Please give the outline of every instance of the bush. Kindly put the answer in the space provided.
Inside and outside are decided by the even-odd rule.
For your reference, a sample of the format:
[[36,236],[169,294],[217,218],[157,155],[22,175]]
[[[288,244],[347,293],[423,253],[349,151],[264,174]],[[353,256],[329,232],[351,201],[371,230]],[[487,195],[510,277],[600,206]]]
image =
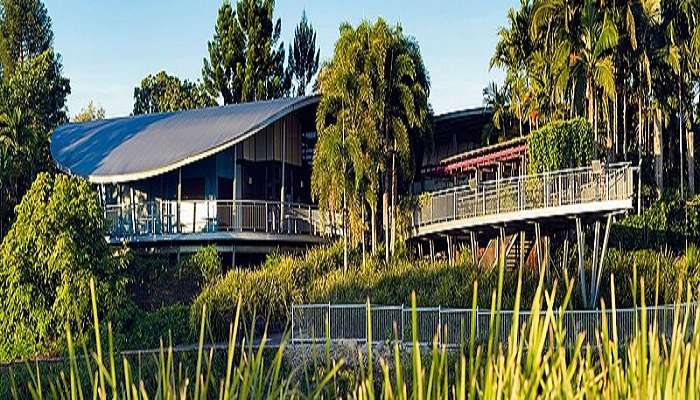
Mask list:
[[122,276],[127,260],[123,249],[114,251],[104,239],[106,233],[102,211],[95,192],[86,181],[64,175],[44,174],[39,175],[16,209],[17,219],[0,246],[0,360],[10,360],[56,350],[67,325],[81,337],[91,326],[88,282],[93,278],[98,284],[99,297],[108,300],[102,303],[102,311],[111,318],[125,300],[125,282]]
[[577,118],[566,121],[561,121],[548,124],[528,136],[528,168],[530,173],[539,173],[556,170],[590,165],[591,161],[597,157],[597,147],[590,124],[584,118]]
[[610,242],[625,249],[656,249],[664,247],[669,247],[677,251],[682,251],[685,247],[685,239],[697,243],[700,236],[700,214],[697,207],[692,206],[697,200],[693,199],[687,203],[683,201],[678,193],[666,192],[662,198],[652,204],[639,215],[633,214],[627,216],[614,225]]
[[222,274],[222,263],[215,245],[209,245],[200,248],[192,255],[184,259],[183,266],[200,277],[201,282],[207,284],[212,282]]
[[195,342],[189,326],[189,307],[182,304],[174,304],[166,306],[154,311],[148,312],[138,312],[131,326],[123,333],[125,337],[123,347],[125,349],[148,349],[159,348],[161,338],[166,346],[170,344],[175,345],[189,344]]
[[[309,250],[302,256],[270,254],[259,269],[249,270],[238,269],[230,271],[222,278],[202,290],[193,303],[190,314],[190,324],[192,329],[196,329],[201,319],[202,308],[206,303],[210,321],[210,326],[215,337],[219,339],[225,338],[228,333],[228,327],[233,318],[237,300],[240,296],[244,301],[242,315],[245,320],[250,321],[254,315],[258,317],[258,326],[268,319],[274,330],[279,331],[287,324],[289,309],[293,303],[303,303],[307,297],[307,290],[311,282],[318,277],[341,268],[343,255],[341,242],[325,246],[321,246]],[[358,257],[353,253],[353,260]]]

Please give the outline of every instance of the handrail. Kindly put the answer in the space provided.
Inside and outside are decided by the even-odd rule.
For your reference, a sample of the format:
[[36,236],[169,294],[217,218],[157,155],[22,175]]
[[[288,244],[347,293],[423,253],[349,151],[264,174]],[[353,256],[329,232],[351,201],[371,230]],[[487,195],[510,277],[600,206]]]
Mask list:
[[302,234],[319,236],[328,234],[328,230],[322,223],[317,207],[307,204],[288,202],[253,200],[164,200],[159,199],[130,204],[126,203],[106,205],[105,210],[109,236],[114,239],[144,236],[222,232],[241,232],[245,231],[280,234]]
[[[583,166],[581,167],[576,167],[559,170],[549,171],[534,174],[520,175],[509,177],[499,178],[487,180],[480,182],[480,185],[494,184],[499,183],[505,183],[519,180],[527,177],[529,178],[533,178],[564,174],[572,173],[573,172],[592,171],[592,166]],[[468,189],[473,189],[468,183],[463,185],[454,186],[425,193],[435,195]],[[605,164],[601,164],[602,169],[617,169],[627,167],[631,167],[634,171],[639,167],[632,166],[632,162],[616,162],[618,163]]]
[[428,199],[414,210],[413,228],[454,220],[558,206],[567,206],[595,202],[632,199],[633,191],[633,172],[631,162],[603,165],[595,170],[590,166],[499,179],[483,182],[474,187],[466,185],[426,193]]

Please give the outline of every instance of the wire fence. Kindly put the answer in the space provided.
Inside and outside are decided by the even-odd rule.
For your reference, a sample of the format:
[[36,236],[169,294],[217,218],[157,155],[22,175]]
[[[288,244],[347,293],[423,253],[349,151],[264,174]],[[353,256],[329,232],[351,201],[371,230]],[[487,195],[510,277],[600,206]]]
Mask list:
[[[368,342],[367,318],[368,312],[366,304],[328,304],[293,305],[291,309],[291,340],[292,344],[334,342],[351,340]],[[476,318],[475,335],[476,341],[485,341],[488,337],[493,316],[490,310],[431,307],[417,307],[416,339],[422,345],[432,344],[434,339],[448,347],[456,347],[470,340],[472,318]],[[613,310],[585,310],[553,311],[554,322],[560,324],[565,335],[564,342],[565,347],[574,347],[580,334],[584,333],[584,343],[596,344],[596,335],[603,330],[604,319],[607,323],[609,335],[613,339],[612,326],[616,327],[618,343],[624,343],[633,338],[641,325],[643,309],[639,308],[625,308]],[[369,310],[371,321],[371,337],[373,345],[397,340],[403,343],[413,342],[412,308],[404,306],[370,305]],[[687,334],[692,333],[696,317],[697,303],[646,307],[646,320],[650,328],[656,326],[659,335],[672,336],[675,325],[680,325],[688,313]],[[513,320],[513,311],[501,311],[498,329],[500,340],[505,343],[511,331]],[[518,332],[530,319],[531,311],[522,311],[517,314]],[[541,311],[540,316],[544,318],[547,311]]]

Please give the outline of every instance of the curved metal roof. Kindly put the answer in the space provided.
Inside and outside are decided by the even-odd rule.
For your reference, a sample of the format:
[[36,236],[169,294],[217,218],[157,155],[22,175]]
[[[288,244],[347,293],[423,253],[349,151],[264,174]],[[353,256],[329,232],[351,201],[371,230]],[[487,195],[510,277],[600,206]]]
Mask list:
[[142,115],[75,124],[70,123],[57,128],[52,134],[50,150],[53,158],[60,169],[70,174],[84,177],[95,183],[115,183],[142,179],[168,172],[221,151],[249,137],[274,122],[298,109],[318,102],[318,96],[308,96],[239,104],[185,111]]

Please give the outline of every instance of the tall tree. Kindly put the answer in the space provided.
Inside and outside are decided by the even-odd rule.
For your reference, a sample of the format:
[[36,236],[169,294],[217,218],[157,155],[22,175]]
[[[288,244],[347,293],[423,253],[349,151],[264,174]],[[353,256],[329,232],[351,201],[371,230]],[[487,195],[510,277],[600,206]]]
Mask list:
[[213,39],[208,43],[209,59],[205,58],[202,73],[205,86],[208,93],[215,98],[221,97],[226,104],[269,99],[281,97],[287,93],[290,83],[285,74],[284,65],[285,56],[284,43],[280,41],[281,27],[281,19],[274,20],[274,0],[238,0],[235,11],[229,0],[225,0],[219,10]]
[[75,123],[87,122],[96,120],[100,120],[105,118],[105,109],[99,105],[95,105],[91,99],[86,107],[85,107],[70,120]]
[[0,44],[0,62],[5,70],[11,73],[17,64],[21,63],[39,54],[52,47],[53,43],[53,34],[51,26],[51,20],[43,3],[37,0],[2,0],[0,18],[0,33],[2,37]]
[[155,75],[150,75],[142,80],[140,86],[134,89],[134,102],[133,115],[141,114],[176,111],[206,107],[216,105],[215,101],[208,95],[200,83],[194,83],[187,80],[181,80],[174,76],[168,74],[164,71],[161,71]]
[[5,200],[0,205],[0,216],[5,226],[14,219],[14,208],[30,185],[36,174],[53,168],[49,148],[49,134],[56,126],[67,121],[65,102],[70,90],[69,80],[62,76],[62,68],[60,56],[54,53],[51,22],[44,4],[39,0],[0,0],[0,68],[2,75],[0,86],[0,113],[17,116],[16,110],[21,110],[21,119],[23,128],[19,139],[21,152],[4,158],[9,170],[5,175],[5,187],[10,189]]
[[305,95],[308,87],[319,68],[320,49],[316,50],[316,33],[312,25],[307,20],[305,10],[302,15],[301,20],[295,30],[294,44],[289,46],[289,51],[287,73],[292,82],[293,86],[292,90],[298,96]]
[[[342,26],[332,60],[323,67],[319,75],[319,89],[322,95],[317,114],[317,128],[319,138],[315,152],[317,156],[326,157],[323,152],[330,149],[339,161],[335,165],[345,165],[348,173],[341,172],[340,179],[331,179],[329,175],[334,168],[324,169],[322,164],[313,163],[312,186],[315,195],[322,198],[326,192],[339,193],[345,191],[351,200],[348,205],[357,207],[353,213],[362,217],[365,203],[373,213],[370,222],[374,228],[379,200],[378,193],[382,194],[382,219],[384,227],[385,254],[388,258],[396,240],[397,194],[406,190],[415,168],[415,156],[430,139],[428,98],[429,80],[416,41],[404,34],[401,28],[389,26],[380,18],[374,25],[364,20],[356,29],[346,24]],[[373,228],[372,235],[374,243],[378,238]],[[326,185],[335,182],[339,185],[334,188]]]

